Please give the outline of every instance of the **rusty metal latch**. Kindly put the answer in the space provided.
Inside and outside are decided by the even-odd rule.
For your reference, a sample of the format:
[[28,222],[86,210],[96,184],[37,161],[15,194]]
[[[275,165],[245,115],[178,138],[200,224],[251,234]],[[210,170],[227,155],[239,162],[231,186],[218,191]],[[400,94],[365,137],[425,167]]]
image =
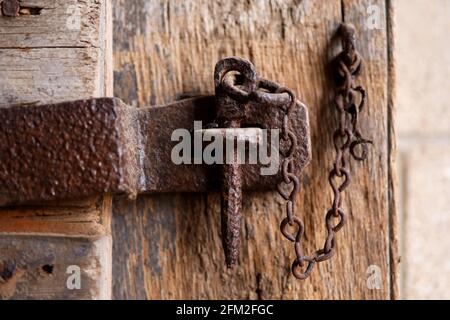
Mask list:
[[[172,149],[178,143],[172,140],[172,133],[181,127],[193,132],[195,120],[206,124],[212,123],[217,119],[226,119],[222,113],[227,100],[219,91],[217,95],[195,97],[160,106],[141,108],[132,108],[117,98],[100,98],[43,105],[23,105],[0,109],[0,206],[28,204],[38,202],[81,198],[104,194],[127,194],[185,192],[205,192],[220,189],[221,182],[220,165],[194,164],[174,164],[171,158]],[[258,100],[248,101],[242,111],[241,126],[268,129],[280,129],[283,125],[283,108],[268,107],[272,99],[276,105],[283,105],[290,97],[286,94],[278,94],[259,89]],[[295,165],[296,173],[300,173],[310,159],[309,125],[306,106],[298,102],[292,116],[292,130],[300,138]],[[243,164],[240,169],[243,190],[274,190],[281,173],[274,175],[260,175],[261,165]],[[222,126],[227,128],[227,123],[223,121]]]
[[[292,105],[290,117],[290,134],[296,137],[295,146],[287,146],[293,151],[292,174],[299,175],[310,159],[310,142],[307,109],[302,103],[293,100],[288,92],[276,84],[258,77],[254,66],[244,59],[232,57],[217,62],[214,77],[216,90],[215,95],[190,98],[165,105],[138,109],[130,107],[117,98],[101,98],[36,106],[24,105],[0,109],[0,206],[17,205],[87,197],[104,194],[126,194],[133,196],[142,193],[175,192],[204,192],[222,189],[222,234],[227,265],[231,266],[237,263],[240,234],[242,190],[274,190],[282,176],[278,166],[272,175],[261,175],[261,170],[266,165],[259,163],[239,163],[233,155],[228,163],[211,165],[205,164],[173,163],[172,152],[177,141],[172,141],[173,132],[181,128],[204,136],[221,134],[225,141],[231,137],[232,144],[247,143],[246,149],[253,144],[261,144],[264,139],[263,130],[282,130],[286,125],[286,107]],[[195,129],[196,121],[214,126]]]
[[[333,60],[336,84],[335,106],[339,114],[338,126],[332,137],[336,155],[329,177],[329,183],[333,193],[333,202],[325,217],[327,235],[323,247],[306,256],[303,251],[304,223],[295,213],[295,203],[300,187],[300,173],[310,160],[311,152],[307,109],[290,90],[258,76],[254,66],[248,61],[235,56],[217,62],[214,74],[215,95],[190,98],[166,105],[139,109],[129,107],[117,98],[102,98],[39,106],[16,106],[0,110],[0,206],[25,204],[58,200],[75,199],[105,194],[128,194],[131,198],[141,193],[176,192],[205,192],[220,189],[222,201],[221,212],[223,246],[227,265],[231,267],[237,263],[239,255],[242,197],[242,190],[277,190],[286,203],[286,217],[281,221],[280,230],[284,237],[293,243],[296,256],[292,264],[292,274],[299,279],[306,279],[311,273],[316,263],[328,260],[335,254],[337,234],[345,224],[346,216],[342,204],[342,194],[350,183],[351,175],[349,164],[350,159],[361,161],[366,159],[371,141],[363,137],[358,119],[366,103],[366,89],[355,83],[363,68],[363,60],[356,48],[355,28],[349,24],[342,24],[340,30],[343,51]],[[214,162],[199,161],[195,140],[200,135],[200,143],[214,140],[226,145],[221,161],[217,161],[217,152],[214,148]],[[269,174],[261,174],[267,171],[266,163],[259,161],[241,162],[240,149],[247,153],[250,160],[253,151],[260,147],[282,159]],[[194,136],[194,161],[191,161],[191,146],[182,149],[184,161],[174,160],[174,151],[178,145],[174,135],[177,129]],[[18,10],[11,0],[6,7],[12,14]],[[292,234],[288,227],[293,227],[296,231]],[[196,126],[199,122],[206,125]]]
[[[133,197],[140,193],[171,192],[202,192],[221,189],[221,209],[222,237],[226,263],[230,268],[238,263],[241,225],[242,190],[276,189],[286,202],[286,217],[281,221],[280,230],[284,237],[293,243],[296,256],[291,267],[293,275],[299,279],[307,279],[317,263],[328,260],[335,254],[336,235],[346,223],[346,215],[342,207],[342,195],[352,179],[349,165],[350,157],[360,162],[366,159],[371,141],[363,137],[358,120],[366,102],[366,90],[355,82],[362,71],[364,61],[356,48],[355,27],[344,23],[340,29],[343,51],[333,60],[337,89],[334,103],[339,114],[338,126],[332,138],[336,153],[335,161],[329,175],[329,183],[333,193],[333,202],[325,217],[327,235],[323,247],[306,256],[303,251],[304,223],[297,215],[295,202],[300,188],[299,175],[311,158],[307,109],[290,90],[258,76],[254,66],[248,61],[235,56],[217,62],[214,74],[215,95],[187,99],[163,106],[139,109],[130,108],[118,99],[108,98],[85,100],[45,106],[18,106],[0,110],[0,206],[84,197],[102,194],[127,194]],[[181,129],[205,141],[217,141],[226,146],[221,161],[204,163],[198,160],[198,153],[194,143],[194,161],[191,165],[191,145],[183,149],[183,155],[188,161],[175,161],[173,133]],[[281,159],[270,174],[261,174],[266,168],[262,161],[241,162],[239,150],[248,151],[249,158],[257,147],[269,150],[271,155],[279,155]],[[271,137],[279,138],[268,142],[268,130]],[[198,121],[209,125],[196,127]],[[288,227],[295,227],[292,234]],[[216,160],[218,150],[214,149]]]

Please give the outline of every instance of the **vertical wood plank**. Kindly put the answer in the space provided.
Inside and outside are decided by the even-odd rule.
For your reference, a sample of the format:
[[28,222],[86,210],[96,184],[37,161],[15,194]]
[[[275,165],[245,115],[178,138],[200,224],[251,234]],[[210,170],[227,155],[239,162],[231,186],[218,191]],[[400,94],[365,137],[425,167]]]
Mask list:
[[396,85],[397,81],[396,74],[396,61],[395,50],[396,46],[395,33],[396,28],[395,21],[395,9],[393,0],[386,1],[387,23],[388,55],[388,147],[388,162],[389,160],[388,174],[389,218],[390,232],[389,236],[390,252],[390,280],[391,294],[390,298],[394,300],[400,299],[400,266],[399,221],[399,214],[397,211],[397,201],[399,194],[397,187],[398,183],[397,172],[397,146],[395,126],[396,120],[396,101],[397,94]]
[[[40,9],[37,15],[23,15],[14,18],[0,17],[0,107],[25,103],[42,104],[61,101],[112,95],[112,19],[111,2],[107,0],[89,0],[85,1],[67,0],[23,0],[20,5]],[[0,209],[0,299],[109,299],[111,295],[111,253],[112,249],[111,232],[111,196],[79,200],[15,208]],[[74,266],[79,268],[81,288],[73,288],[66,283],[70,279]]]
[[[396,192],[395,157],[396,149],[394,125],[395,109],[395,70],[393,24],[393,1],[385,1],[343,0],[343,9],[345,21],[353,23],[359,30],[364,30],[358,42],[362,55],[367,58],[366,69],[364,73],[364,82],[369,84],[369,107],[362,127],[372,131],[369,125],[375,121],[379,121],[377,134],[374,138],[374,147],[371,155],[379,155],[378,159],[379,163],[370,163],[371,167],[378,166],[378,173],[386,183],[381,185],[367,185],[373,187],[377,198],[381,200],[382,209],[372,213],[381,215],[379,221],[386,221],[382,227],[383,235],[387,236],[386,248],[380,246],[380,250],[386,250],[386,274],[386,278],[382,279],[381,286],[388,289],[386,298],[398,299],[398,281],[397,277],[399,259],[397,249],[397,218],[395,206]],[[379,266],[384,256],[372,252],[368,257],[372,265]],[[385,153],[385,157],[380,157]]]
[[[172,101],[180,96],[213,93],[213,71],[215,62],[224,56],[237,55],[250,59],[261,75],[292,88],[309,108],[313,157],[304,175],[301,195],[296,204],[297,211],[306,224],[306,249],[310,251],[322,246],[325,233],[324,216],[331,203],[331,192],[327,184],[327,174],[334,156],[330,137],[337,123],[332,101],[334,89],[327,65],[340,48],[334,34],[344,18],[358,26],[358,46],[366,60],[366,68],[361,81],[369,91],[369,107],[362,121],[365,132],[377,141],[366,163],[352,165],[355,178],[344,203],[349,217],[347,226],[338,237],[338,250],[333,260],[319,264],[309,281],[300,282],[291,276],[290,267],[294,254],[292,246],[278,232],[284,204],[275,192],[245,194],[243,206],[242,249],[239,266],[232,270],[226,270],[220,241],[220,198],[218,194],[186,194],[141,196],[135,204],[120,199],[114,202],[113,229],[114,239],[113,298],[144,299],[187,298],[192,299],[387,299],[391,297],[390,232],[390,181],[388,170],[393,148],[387,145],[392,124],[388,120],[389,83],[387,46],[388,40],[386,28],[371,34],[364,27],[368,1],[315,1],[311,0],[257,1],[136,1],[114,0],[115,94],[136,107]],[[379,271],[380,289],[370,289],[367,284],[371,265]],[[374,1],[381,6],[385,27],[387,19],[385,1]]]

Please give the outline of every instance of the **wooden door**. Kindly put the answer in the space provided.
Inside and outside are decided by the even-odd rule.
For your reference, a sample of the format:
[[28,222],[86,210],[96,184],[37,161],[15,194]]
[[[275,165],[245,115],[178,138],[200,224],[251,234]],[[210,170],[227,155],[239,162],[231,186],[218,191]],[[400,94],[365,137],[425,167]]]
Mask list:
[[[295,205],[306,225],[306,248],[310,251],[322,245],[325,233],[324,216],[331,201],[331,191],[327,184],[327,172],[331,167],[334,155],[330,137],[337,123],[332,100],[334,91],[328,67],[329,62],[340,49],[335,37],[339,24],[344,21],[353,23],[357,29],[357,47],[367,62],[360,82],[368,89],[368,108],[362,120],[362,128],[375,141],[367,162],[354,164],[350,167],[355,176],[344,202],[349,217],[348,224],[338,238],[339,244],[336,256],[331,261],[320,264],[308,280],[299,282],[289,273],[293,256],[292,245],[283,239],[278,228],[282,213],[283,204],[276,192],[245,193],[243,204],[244,222],[242,228],[243,241],[239,267],[230,271],[225,266],[220,237],[219,195],[215,193],[141,196],[134,202],[118,199],[113,202],[113,299],[210,299],[389,299],[397,297],[397,268],[393,164],[395,145],[393,126],[394,107],[393,103],[394,91],[392,21],[392,5],[390,0],[232,0],[228,1],[190,0],[184,1],[154,0],[113,0],[114,34],[114,94],[133,106],[138,107],[169,102],[184,96],[213,93],[213,65],[221,58],[232,55],[242,56],[252,61],[261,75],[293,89],[309,108],[312,145],[312,161],[304,173],[301,194]],[[380,277],[378,286],[369,285],[373,276]],[[177,179],[169,175],[166,179]]]

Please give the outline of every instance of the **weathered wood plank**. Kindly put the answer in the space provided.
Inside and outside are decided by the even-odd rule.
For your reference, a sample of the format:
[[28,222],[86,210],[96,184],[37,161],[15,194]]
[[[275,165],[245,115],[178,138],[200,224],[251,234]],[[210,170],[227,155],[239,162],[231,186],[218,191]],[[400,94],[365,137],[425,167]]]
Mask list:
[[395,46],[396,45],[395,34],[396,27],[395,22],[395,9],[393,0],[386,1],[387,13],[388,61],[388,124],[388,160],[389,162],[388,175],[389,216],[390,232],[389,236],[390,250],[390,278],[391,294],[390,298],[395,300],[400,298],[400,265],[401,259],[399,250],[399,215],[397,212],[397,199],[399,192],[397,188],[398,183],[397,172],[397,146],[395,126],[396,120],[396,99],[397,95],[396,84],[396,69]]
[[[18,103],[47,103],[103,96],[112,94],[112,14],[109,0],[63,1],[34,0],[21,2],[22,6],[43,8],[38,15],[24,15],[14,18],[0,17],[0,107]],[[0,262],[17,263],[19,278],[6,279],[7,271],[4,263],[0,269],[0,298],[26,299],[77,298],[103,299],[111,297],[111,237],[110,233],[111,211],[111,196],[98,198],[77,200],[67,202],[15,208],[0,209]],[[80,290],[65,290],[64,269],[69,264],[78,264],[87,280]],[[81,9],[80,30],[72,30],[64,23],[73,18],[72,4]],[[50,277],[36,277],[40,261],[53,265],[55,274]]]
[[109,266],[111,262],[111,242],[108,236],[97,238],[89,238],[83,237],[79,238],[53,237],[33,235],[1,235],[0,240],[0,267],[1,271],[0,290],[0,299],[110,299],[110,291],[108,283],[110,279]]
[[85,1],[81,2],[77,0],[22,0],[20,3],[21,7],[37,9],[35,14],[31,15],[24,15],[14,18],[1,17],[0,22],[0,33],[2,37],[0,44],[0,48],[56,48],[67,47],[71,48],[75,47],[86,48],[90,47],[99,48],[104,34],[106,21],[102,18],[105,14],[106,7],[103,5],[103,1]]
[[103,214],[110,210],[109,205],[100,198],[93,198],[59,203],[45,204],[45,206],[30,206],[18,209],[9,208],[0,210],[0,233],[30,233],[59,235],[78,236],[100,236],[110,232],[109,221],[109,215]]
[[[101,96],[105,95],[105,88],[112,85],[111,79],[107,79],[108,73],[105,69],[105,61],[112,58],[104,55],[112,55],[108,50],[104,50],[107,39],[112,34],[106,29],[113,27],[105,19],[107,7],[105,3],[109,1],[88,1],[81,3],[77,1],[36,1],[31,2],[23,0],[22,5],[37,6],[44,8],[40,15],[21,16],[13,18],[4,17],[0,16],[0,34],[2,39],[0,46],[0,107],[4,107],[12,104],[56,102]],[[75,19],[79,19],[79,26],[72,27],[69,22]],[[71,8],[78,8],[81,12],[74,17]]]
[[[387,140],[392,133],[388,115],[389,83],[385,1],[294,1],[187,1],[179,2],[138,0],[132,3],[122,0],[115,0],[115,94],[129,103],[138,106],[168,102],[180,96],[213,92],[212,75],[215,61],[229,55],[243,56],[253,61],[260,74],[293,89],[309,108],[313,159],[304,175],[302,193],[296,204],[297,211],[306,223],[305,248],[310,251],[322,246],[325,233],[324,216],[331,203],[331,192],[327,184],[327,176],[334,156],[330,137],[337,123],[332,102],[334,89],[327,65],[340,48],[334,36],[343,18],[356,24],[358,32],[358,46],[367,62],[361,82],[367,87],[370,99],[368,108],[362,120],[363,129],[376,143],[366,163],[351,165],[355,177],[344,202],[349,218],[347,226],[338,237],[338,250],[333,260],[319,265],[309,280],[301,282],[290,276],[290,266],[294,257],[293,246],[282,238],[278,228],[284,205],[275,192],[245,194],[243,206],[243,243],[239,266],[233,270],[226,270],[221,245],[219,219],[219,194],[186,194],[140,197],[135,204],[120,200],[114,201],[113,230],[114,238],[113,293],[115,298],[156,299],[160,298],[325,299],[387,299],[393,296],[391,280],[395,278],[389,257],[392,211],[390,200],[391,181],[388,172],[393,150]],[[384,28],[370,33],[365,26],[368,4],[380,5]],[[380,289],[370,289],[366,283],[374,270],[380,275]]]
[[[345,19],[364,31],[359,34],[358,46],[361,53],[367,59],[366,68],[361,81],[366,84],[369,94],[369,102],[366,114],[361,125],[365,130],[371,134],[375,143],[369,159],[362,169],[363,173],[355,173],[371,179],[375,173],[377,180],[384,183],[378,185],[360,180],[354,183],[358,192],[366,188],[368,193],[372,189],[378,203],[376,209],[368,207],[371,216],[378,215],[367,225],[374,229],[365,228],[367,232],[381,232],[388,240],[380,238],[377,245],[372,244],[366,256],[368,262],[372,265],[381,267],[382,273],[381,290],[385,290],[384,297],[394,299],[398,297],[397,269],[398,261],[396,230],[397,217],[395,207],[395,155],[396,151],[394,126],[395,72],[393,49],[394,42],[393,33],[393,4],[389,1],[343,0]],[[375,203],[369,198],[362,198],[367,205]],[[373,175],[366,175],[364,172],[369,172]],[[378,225],[378,221],[382,221],[384,224]]]

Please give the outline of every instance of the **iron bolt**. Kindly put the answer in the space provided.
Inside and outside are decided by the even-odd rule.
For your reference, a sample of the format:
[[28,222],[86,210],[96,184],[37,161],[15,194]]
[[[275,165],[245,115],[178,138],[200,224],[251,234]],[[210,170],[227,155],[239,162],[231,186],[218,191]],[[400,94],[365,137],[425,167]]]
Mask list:
[[20,6],[20,4],[18,0],[3,0],[1,4],[2,8],[2,13],[4,16],[13,17],[19,16]]

